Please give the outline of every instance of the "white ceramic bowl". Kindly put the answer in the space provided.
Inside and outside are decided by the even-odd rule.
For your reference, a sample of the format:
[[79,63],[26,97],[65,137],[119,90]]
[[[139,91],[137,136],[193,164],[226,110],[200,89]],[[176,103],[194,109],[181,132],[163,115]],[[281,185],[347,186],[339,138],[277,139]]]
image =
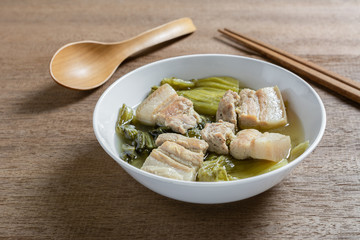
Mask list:
[[[322,102],[318,95],[306,82],[296,75],[278,66],[259,60],[239,56],[215,54],[203,54],[199,55],[190,55],[161,60],[139,68],[125,75],[112,84],[102,95],[96,105],[93,116],[93,125],[95,134],[103,149],[127,172],[139,182],[151,190],[167,197],[187,202],[212,204],[230,202],[248,198],[263,192],[280,182],[296,166],[313,151],[321,139],[325,130],[326,120],[325,110]],[[301,120],[304,130],[305,139],[310,141],[310,146],[302,155],[285,166],[281,168],[265,174],[245,179],[226,182],[191,182],[169,179],[151,174],[134,167],[121,159],[116,145],[117,141],[115,130],[115,125],[120,107],[124,103],[131,107],[137,106],[148,94],[153,85],[158,85],[164,77],[175,77],[183,79],[203,78],[210,76],[229,76],[239,79],[245,86],[255,89],[277,85],[281,90],[284,100],[288,101],[289,107],[293,109]]]

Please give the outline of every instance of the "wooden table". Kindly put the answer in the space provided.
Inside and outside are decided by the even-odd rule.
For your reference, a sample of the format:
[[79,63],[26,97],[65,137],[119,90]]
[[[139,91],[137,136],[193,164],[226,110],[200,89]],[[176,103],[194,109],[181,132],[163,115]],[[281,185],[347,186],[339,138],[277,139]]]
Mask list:
[[[311,83],[324,102],[327,113],[327,127],[324,137],[315,151],[282,182],[263,194],[241,201],[227,204],[211,205],[190,204],[169,199],[152,192],[135,181],[103,151],[95,138],[92,127],[92,113],[97,100],[107,87],[121,76],[139,67],[157,60],[186,54],[207,53],[224,53],[262,58],[226,42],[217,31],[218,28],[228,27],[298,55],[354,80],[360,81],[360,1],[254,1],[218,0],[198,1],[189,0],[181,1],[69,1],[27,1],[5,0],[0,2],[0,67],[1,71],[0,122],[0,239],[320,239],[360,239],[360,114],[358,105],[318,85]],[[195,33],[128,60],[122,65],[105,85],[93,91],[82,92],[65,89],[53,82],[49,74],[49,61],[57,49],[66,43],[88,39],[103,41],[117,41],[129,38],[148,29],[185,16],[192,18],[198,29]]]

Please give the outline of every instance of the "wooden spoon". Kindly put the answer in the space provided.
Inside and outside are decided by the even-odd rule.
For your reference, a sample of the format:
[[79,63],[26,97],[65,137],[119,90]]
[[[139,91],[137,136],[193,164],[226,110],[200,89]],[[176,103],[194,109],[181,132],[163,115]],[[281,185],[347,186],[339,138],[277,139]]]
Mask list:
[[61,85],[72,89],[83,90],[88,90],[98,87],[107,81],[113,74],[117,68],[125,59],[133,54],[152,46],[181,36],[187,34],[193,33],[196,29],[190,18],[181,18],[150,30],[128,40],[114,43],[107,43],[92,41],[84,41],[67,44],[59,49],[54,55],[50,63],[50,73],[55,82]]

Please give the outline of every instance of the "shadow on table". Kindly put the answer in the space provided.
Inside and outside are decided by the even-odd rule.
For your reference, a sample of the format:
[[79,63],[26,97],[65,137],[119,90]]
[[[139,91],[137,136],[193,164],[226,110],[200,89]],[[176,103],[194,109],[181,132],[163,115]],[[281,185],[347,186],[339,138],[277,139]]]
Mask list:
[[86,98],[92,94],[95,90],[82,91],[72,90],[58,85],[54,83],[44,86],[43,88],[33,92],[27,95],[22,104],[17,108],[18,113],[39,113],[51,111],[60,108],[65,107],[72,104],[80,101]]
[[38,218],[48,223],[42,233],[48,235],[62,236],[66,239],[80,238],[84,239],[95,237],[110,239],[134,239],[138,238],[155,239],[216,239],[221,238],[226,239],[234,237],[249,236],[262,225],[261,220],[266,213],[271,210],[269,206],[274,193],[274,188],[264,193],[246,200],[225,204],[210,205],[190,204],[166,198],[149,190],[134,180],[112,159],[102,150],[98,143],[94,141],[86,145],[69,145],[68,149],[60,154],[63,158],[55,161],[63,161],[56,168],[52,178],[41,192],[42,210],[38,214]]

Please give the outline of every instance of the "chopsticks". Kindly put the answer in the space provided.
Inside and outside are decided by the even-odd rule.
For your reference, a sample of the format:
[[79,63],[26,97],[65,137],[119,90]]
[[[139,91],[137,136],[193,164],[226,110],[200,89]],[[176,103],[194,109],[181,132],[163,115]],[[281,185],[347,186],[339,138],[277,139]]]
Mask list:
[[326,87],[339,94],[360,104],[360,82],[349,79],[327,70],[315,64],[281,50],[259,41],[225,28],[223,30],[219,29],[218,31],[231,39],[255,51],[276,62],[280,65],[307,79],[311,80]]

